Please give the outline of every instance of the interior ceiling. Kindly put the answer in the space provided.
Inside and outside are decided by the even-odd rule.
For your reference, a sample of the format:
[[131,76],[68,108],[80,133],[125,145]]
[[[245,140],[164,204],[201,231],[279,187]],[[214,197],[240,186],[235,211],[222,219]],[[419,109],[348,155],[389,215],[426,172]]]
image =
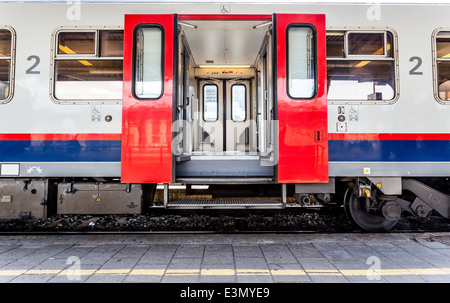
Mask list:
[[[253,65],[256,59],[269,25],[261,26],[255,29],[252,27],[263,24],[267,24],[267,21],[179,21],[183,23],[197,26],[196,29],[186,26],[182,26],[195,62],[198,65],[202,64],[221,65]],[[207,62],[213,60],[212,64]]]

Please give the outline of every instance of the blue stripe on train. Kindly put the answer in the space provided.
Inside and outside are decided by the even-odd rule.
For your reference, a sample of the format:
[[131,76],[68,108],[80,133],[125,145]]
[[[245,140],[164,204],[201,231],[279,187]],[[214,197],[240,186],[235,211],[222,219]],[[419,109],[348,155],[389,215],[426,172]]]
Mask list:
[[[348,161],[352,162],[361,161],[402,162],[410,161],[415,162],[450,162],[450,141],[442,140],[425,140],[421,141],[403,140],[375,140],[371,141],[349,140],[329,140],[329,161]],[[120,162],[121,156],[121,141],[92,140],[80,141],[69,140],[65,141],[0,141],[0,162]]]
[[368,141],[354,140],[329,140],[329,161],[349,161],[354,162],[358,161],[391,162],[450,162],[450,141],[446,140],[422,140],[418,141],[410,140],[372,140]]
[[69,140],[65,141],[0,141],[0,162],[121,162],[121,140],[112,141],[100,140],[88,140],[84,141]]

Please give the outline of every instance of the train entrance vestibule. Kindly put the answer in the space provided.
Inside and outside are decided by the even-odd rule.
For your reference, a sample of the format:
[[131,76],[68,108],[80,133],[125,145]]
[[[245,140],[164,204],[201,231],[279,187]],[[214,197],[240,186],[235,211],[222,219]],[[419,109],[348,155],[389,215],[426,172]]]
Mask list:
[[[191,182],[185,178],[200,178],[202,182],[227,182],[231,179],[259,183],[326,182],[328,178],[327,110],[325,90],[325,20],[323,15],[274,14],[270,15],[132,15],[126,16],[125,40],[133,41],[132,48],[124,47],[124,79],[129,79],[124,91],[123,107],[122,180],[154,183]],[[158,167],[158,177],[150,173]]]
[[200,134],[196,143],[194,151],[203,151],[226,152],[229,154],[233,152],[252,152],[256,154],[256,125],[252,111],[251,86],[252,80],[236,79],[238,80],[218,80],[200,80],[199,85],[200,88],[199,93],[199,113],[198,130]]
[[274,104],[272,96],[272,77],[268,72],[268,65],[272,63],[267,60],[267,54],[272,51],[271,38],[271,21],[263,20],[179,20],[179,60],[177,117],[179,129],[183,130],[183,135],[178,136],[177,148],[181,154],[195,156],[251,156],[259,155],[269,150],[268,142],[274,144],[273,134],[266,120],[275,118],[268,115],[269,110],[273,112]]
[[177,130],[174,144],[177,150],[176,165],[176,177],[224,177],[261,176],[273,178],[276,163],[275,116],[275,102],[273,96],[273,60],[269,60],[273,49],[272,40],[271,15],[264,20],[179,20],[179,34],[178,41],[179,63],[177,89],[178,96],[174,105],[176,125]]

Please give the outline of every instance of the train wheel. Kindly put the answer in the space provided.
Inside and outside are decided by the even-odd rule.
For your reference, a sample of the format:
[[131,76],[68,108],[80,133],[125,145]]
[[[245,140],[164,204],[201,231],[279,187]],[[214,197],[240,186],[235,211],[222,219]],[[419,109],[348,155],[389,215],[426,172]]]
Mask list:
[[367,210],[365,206],[366,202],[365,198],[360,198],[354,195],[351,189],[348,189],[345,194],[344,199],[344,210],[348,218],[355,224],[361,228],[369,232],[382,232],[387,231],[394,227],[398,222],[401,216],[391,216],[391,217],[378,213]]

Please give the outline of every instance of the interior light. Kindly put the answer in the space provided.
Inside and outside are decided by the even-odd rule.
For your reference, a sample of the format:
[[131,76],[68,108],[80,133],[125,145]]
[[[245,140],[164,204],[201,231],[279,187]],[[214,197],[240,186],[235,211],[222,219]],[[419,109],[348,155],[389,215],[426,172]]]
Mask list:
[[328,32],[327,31],[326,36],[344,36],[345,33],[343,32]]
[[[383,48],[378,49],[375,53],[374,51],[373,55],[382,55],[383,53]],[[390,44],[387,44],[386,48],[388,52],[390,50],[391,46]]]
[[59,45],[59,49],[65,53],[68,54],[75,54],[77,53],[68,47],[66,46]]
[[372,61],[362,61],[355,66],[356,67],[362,67],[370,63]]
[[[0,57],[9,57],[11,56],[7,56],[2,53],[0,53]],[[10,62],[10,60],[5,60],[6,62]]]
[[[76,54],[76,52],[69,48],[70,47],[59,45],[59,49],[67,54]],[[93,66],[91,65],[93,64],[86,60],[79,60],[77,61],[86,66]]]
[[[355,64],[355,67],[363,67],[370,63],[372,61],[363,61],[359,62],[356,66]],[[374,51],[373,55],[382,55],[383,53],[383,48],[378,49],[375,53]],[[390,44],[387,44],[386,49],[389,50],[390,50],[391,46]]]
[[[5,54],[0,53],[0,57],[9,57],[4,55]],[[6,62],[10,62],[10,60],[5,60]]]
[[199,65],[199,68],[231,68],[249,68],[252,66],[250,65]]
[[86,60],[79,60],[77,61],[86,66],[92,66],[93,64]]

